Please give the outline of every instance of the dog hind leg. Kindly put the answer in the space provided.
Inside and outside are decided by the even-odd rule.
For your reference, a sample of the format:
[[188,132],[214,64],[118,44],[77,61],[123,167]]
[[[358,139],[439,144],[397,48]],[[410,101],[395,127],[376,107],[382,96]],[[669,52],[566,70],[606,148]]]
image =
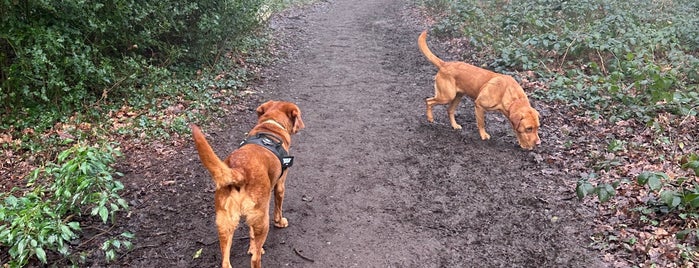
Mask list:
[[235,231],[238,225],[240,218],[236,215],[229,215],[225,213],[217,213],[216,217],[216,221],[222,259],[222,268],[231,268],[230,257],[230,250],[232,245],[233,237]]
[[462,95],[458,94],[457,94],[454,99],[450,102],[448,109],[448,115],[450,120],[451,126],[455,129],[462,129],[462,126],[455,122],[455,115],[456,109],[458,106],[462,98]]
[[435,104],[438,104],[438,102],[434,97],[430,97],[425,99],[426,107],[426,114],[428,122],[433,123],[434,123],[432,108]]
[[[427,109],[426,114],[429,122],[434,122],[433,116],[432,107],[437,104],[444,105],[451,103],[453,106],[453,102],[458,96],[457,105],[461,98],[456,94],[455,81],[452,79],[443,77],[439,73],[435,78],[434,89],[435,93],[434,97],[424,99],[426,103]],[[455,129],[461,129],[461,126],[457,124],[451,115],[450,116],[451,125]],[[454,112],[456,107],[453,108]]]
[[435,80],[434,86],[434,90],[435,92],[434,97],[430,97],[425,99],[426,105],[426,114],[428,122],[432,123],[434,122],[433,113],[433,106],[437,104],[445,104],[443,100],[439,98],[440,96],[437,83]]

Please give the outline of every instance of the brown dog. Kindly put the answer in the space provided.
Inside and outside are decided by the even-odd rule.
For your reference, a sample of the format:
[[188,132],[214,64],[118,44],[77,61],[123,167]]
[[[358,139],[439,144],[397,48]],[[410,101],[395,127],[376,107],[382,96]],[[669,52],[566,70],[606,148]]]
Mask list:
[[453,129],[461,129],[460,125],[456,123],[454,116],[455,111],[463,95],[467,95],[474,100],[477,126],[482,140],[490,139],[490,135],[485,130],[484,112],[493,110],[500,111],[509,119],[517,137],[520,146],[524,149],[531,150],[541,143],[538,135],[539,121],[539,113],[531,107],[528,98],[519,84],[510,76],[496,73],[462,62],[445,62],[434,55],[429,49],[426,42],[427,31],[423,31],[418,38],[418,45],[420,50],[439,70],[435,77],[435,96],[426,100],[427,109],[426,114],[429,122],[433,122],[432,106],[436,104],[449,104],[448,115]]
[[282,216],[282,205],[285,191],[286,167],[290,165],[287,155],[290,146],[291,136],[304,127],[299,108],[293,103],[277,101],[269,101],[257,107],[258,123],[250,132],[240,148],[234,151],[223,161],[215,154],[201,130],[195,125],[191,125],[195,144],[202,163],[209,171],[216,185],[215,196],[216,221],[222,257],[222,267],[226,268],[230,267],[230,250],[234,233],[242,216],[249,226],[250,243],[248,253],[252,254],[250,267],[261,267],[261,255],[264,254],[263,246],[269,230],[269,211],[271,191],[274,190],[275,199],[274,214],[274,226],[281,228],[288,227],[288,220]]

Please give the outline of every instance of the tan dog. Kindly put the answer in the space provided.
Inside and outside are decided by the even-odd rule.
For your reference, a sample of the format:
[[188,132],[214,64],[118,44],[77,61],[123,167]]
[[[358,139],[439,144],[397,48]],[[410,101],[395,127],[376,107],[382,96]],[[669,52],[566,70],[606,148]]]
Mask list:
[[[274,226],[281,228],[288,227],[288,220],[282,216],[282,209],[287,171],[283,164],[289,157],[283,159],[284,153],[288,152],[292,135],[304,127],[299,108],[293,103],[277,101],[269,101],[257,107],[258,123],[249,133],[248,137],[240,148],[234,151],[223,161],[215,154],[201,130],[195,125],[191,125],[195,144],[202,163],[209,171],[216,185],[215,196],[216,221],[222,257],[222,267],[226,268],[230,267],[230,250],[234,233],[242,216],[249,226],[250,243],[248,253],[252,254],[250,267],[261,267],[261,255],[264,254],[263,245],[269,232],[269,208],[272,189],[275,195],[274,218]],[[279,151],[283,151],[281,157]]]
[[519,145],[524,149],[531,150],[541,143],[538,135],[539,121],[539,113],[531,107],[529,100],[522,88],[511,76],[500,74],[459,61],[446,62],[435,56],[429,49],[426,42],[427,31],[423,31],[418,38],[418,45],[420,50],[439,70],[435,77],[435,96],[426,100],[427,109],[426,114],[429,122],[433,122],[432,106],[436,104],[449,104],[448,113],[451,125],[455,129],[461,129],[460,125],[456,123],[454,113],[464,94],[474,100],[476,122],[482,140],[490,139],[490,135],[485,130],[484,111],[500,111],[509,119],[517,137]]

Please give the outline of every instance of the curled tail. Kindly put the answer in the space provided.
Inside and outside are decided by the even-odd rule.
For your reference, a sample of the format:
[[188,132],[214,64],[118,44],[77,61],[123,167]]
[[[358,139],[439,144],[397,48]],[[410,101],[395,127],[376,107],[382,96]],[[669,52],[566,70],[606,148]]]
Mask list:
[[420,50],[426,57],[426,58],[438,68],[441,68],[444,63],[444,61],[440,59],[432,53],[428,47],[427,46],[426,40],[427,36],[427,29],[420,34],[420,35],[418,39],[418,45]]
[[229,167],[216,155],[206,139],[200,128],[193,124],[189,126],[191,128],[195,144],[201,161],[210,173],[216,185],[216,189],[228,186],[233,186],[237,188],[241,186],[243,180],[243,176]]

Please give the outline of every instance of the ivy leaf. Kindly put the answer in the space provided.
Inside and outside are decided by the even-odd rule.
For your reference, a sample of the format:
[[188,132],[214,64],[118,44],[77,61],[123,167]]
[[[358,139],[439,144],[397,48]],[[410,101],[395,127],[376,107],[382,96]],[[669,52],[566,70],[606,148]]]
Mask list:
[[645,171],[647,172],[643,172],[637,176],[637,183],[641,185],[646,185],[652,173]]
[[694,160],[696,161],[690,161],[683,165],[681,166],[684,168],[692,169],[694,171],[695,175],[695,176],[699,176],[699,160]]
[[695,209],[699,207],[699,193],[692,193],[684,196],[684,202],[685,204],[689,204],[691,208]]
[[614,195],[615,194],[615,190],[612,186],[608,184],[605,184],[598,187],[598,197],[601,202],[606,202],[611,199]]
[[660,194],[661,199],[668,207],[673,208],[673,209],[678,207],[681,203],[681,198],[680,198],[678,193],[674,191],[668,190],[664,191]]
[[576,190],[576,194],[579,200],[582,200],[588,194],[593,192],[594,190],[594,186],[587,181],[585,180],[579,180],[577,183]]
[[648,186],[649,186],[651,190],[656,191],[660,190],[663,187],[662,182],[659,177],[654,175],[655,176],[651,176],[648,180]]
[[676,233],[676,235],[675,235],[677,239],[682,240],[686,238],[692,231],[696,231],[698,229],[684,229],[686,230],[682,230]]

